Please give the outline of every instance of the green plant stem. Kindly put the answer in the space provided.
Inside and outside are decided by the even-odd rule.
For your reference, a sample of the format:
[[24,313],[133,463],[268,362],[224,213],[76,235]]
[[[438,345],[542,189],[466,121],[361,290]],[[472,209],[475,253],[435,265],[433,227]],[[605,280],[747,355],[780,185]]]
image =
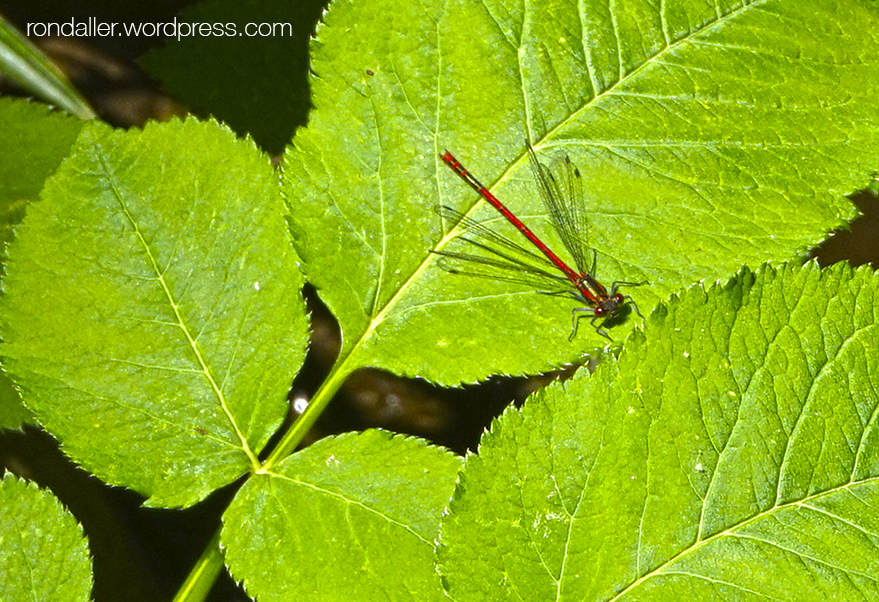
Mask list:
[[[333,371],[312,399],[304,412],[294,423],[262,466],[257,472],[267,472],[274,465],[293,452],[327,406],[349,372],[343,363]],[[221,529],[218,529],[176,595],[173,602],[202,602],[208,594],[224,565],[220,544]]]
[[257,472],[267,472],[277,463],[293,453],[306,434],[312,427],[338,390],[350,371],[346,369],[346,362],[341,362],[333,371],[309,403],[305,410],[284,435],[279,443],[263,464],[262,468]]
[[223,568],[224,564],[220,544],[220,537],[221,529],[218,529],[204,550],[202,554],[178,591],[172,602],[202,602],[207,596]]

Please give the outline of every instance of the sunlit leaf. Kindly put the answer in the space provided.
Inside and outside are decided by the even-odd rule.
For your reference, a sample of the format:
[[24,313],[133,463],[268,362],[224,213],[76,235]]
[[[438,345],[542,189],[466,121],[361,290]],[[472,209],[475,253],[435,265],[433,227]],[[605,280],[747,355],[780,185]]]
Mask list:
[[870,600],[879,597],[879,459],[876,424],[879,392],[879,281],[871,271],[838,266],[822,272],[812,263],[804,269],[745,271],[724,288],[692,288],[650,319],[643,335],[635,335],[618,361],[606,355],[597,371],[529,399],[523,410],[509,410],[483,440],[478,455],[469,457],[442,533],[440,567],[454,600],[726,600]]
[[282,217],[277,179],[266,157],[249,141],[236,141],[227,128],[190,121],[148,126],[144,131],[115,132],[99,124],[85,127],[71,156],[47,184],[40,201],[32,205],[10,249],[1,307],[4,366],[22,392],[24,402],[77,462],[107,482],[130,487],[150,496],[154,505],[190,505],[257,465],[256,456],[286,414],[286,392],[304,354],[307,322],[300,292],[301,279]]
[[[729,278],[740,266],[796,258],[856,213],[845,195],[866,186],[879,161],[879,67],[873,51],[879,44],[879,5],[858,0],[695,1],[582,3],[566,0],[520,3],[498,1],[382,4],[335,2],[313,44],[314,105],[308,128],[296,136],[285,170],[294,234],[309,277],[341,322],[345,342],[339,370],[371,365],[448,384],[477,380],[496,373],[531,373],[559,366],[607,341],[587,327],[569,344],[573,300],[542,295],[527,287],[447,274],[429,250],[450,248],[453,224],[441,224],[432,207],[443,203],[490,221],[513,237],[520,236],[438,159],[448,149],[555,248],[561,247],[546,221],[525,156],[526,137],[547,162],[568,154],[584,175],[591,224],[586,234],[598,253],[598,277],[605,282],[649,280],[650,285],[628,290],[644,314],[669,294],[698,281]],[[640,320],[634,313],[609,330],[618,342]]]
[[232,573],[254,597],[267,602],[277,600],[444,600],[440,580],[434,566],[434,544],[441,514],[451,494],[460,461],[445,450],[381,431],[369,431],[325,439],[291,457],[268,473],[256,475],[248,481],[225,516],[223,543]]
[[3,593],[3,599],[12,602],[84,602],[89,600],[92,586],[91,564],[87,542],[77,521],[51,494],[21,480],[7,472],[0,482],[0,568],[0,589]]

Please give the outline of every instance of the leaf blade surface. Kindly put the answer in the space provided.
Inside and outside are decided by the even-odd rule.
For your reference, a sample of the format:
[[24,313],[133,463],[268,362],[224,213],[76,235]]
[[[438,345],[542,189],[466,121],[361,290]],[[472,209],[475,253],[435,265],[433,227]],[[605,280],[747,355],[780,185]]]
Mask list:
[[156,505],[189,505],[254,466],[256,455],[285,415],[287,389],[304,351],[307,325],[299,289],[301,281],[279,208],[277,182],[267,161],[250,143],[239,143],[215,124],[190,122],[148,126],[143,132],[117,133],[99,125],[85,129],[73,154],[47,186],[42,201],[33,205],[13,245],[2,305],[5,365],[43,425],[64,442],[66,452],[101,478],[146,493]]
[[875,451],[877,327],[876,279],[872,272],[839,266],[822,272],[812,263],[804,268],[764,268],[755,274],[745,270],[731,284],[706,291],[695,287],[652,316],[644,335],[635,335],[618,362],[607,356],[593,376],[580,378],[528,401],[522,411],[509,410],[485,437],[479,455],[468,458],[448,517],[441,530],[440,566],[455,600],[520,599],[651,600],[696,599],[863,600],[878,593],[879,542],[875,509],[879,496],[879,462]]
[[[570,2],[418,4],[387,18],[354,4],[339,3],[329,12],[313,52],[315,112],[288,153],[285,178],[294,236],[308,275],[343,326],[346,369],[370,365],[447,384],[474,381],[495,373],[533,373],[557,367],[603,341],[586,327],[574,344],[565,343],[574,302],[512,285],[445,273],[429,250],[446,250],[459,232],[438,220],[431,207],[443,203],[492,224],[514,239],[519,235],[444,166],[438,156],[445,147],[556,249],[562,247],[547,223],[526,164],[524,138],[529,137],[547,161],[568,153],[585,176],[590,225],[587,237],[598,253],[598,276],[603,282],[648,280],[651,285],[628,290],[644,313],[671,292],[698,281],[726,278],[740,266],[796,258],[856,213],[844,196],[864,186],[878,159],[876,64],[863,49],[876,46],[876,8],[858,1],[800,3],[780,0],[716,3],[674,2],[648,6],[638,2],[574,4]],[[638,321],[633,314],[611,330],[617,340]],[[365,42],[355,33],[375,29],[388,34]],[[450,353],[460,360],[453,368],[445,361]]]

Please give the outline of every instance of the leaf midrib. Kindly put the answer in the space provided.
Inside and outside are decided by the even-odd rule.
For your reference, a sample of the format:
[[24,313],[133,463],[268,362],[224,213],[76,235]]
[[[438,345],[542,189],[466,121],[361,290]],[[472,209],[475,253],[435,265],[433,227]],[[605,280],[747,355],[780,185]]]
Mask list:
[[268,470],[264,470],[263,474],[286,481],[298,486],[306,488],[342,501],[347,504],[359,507],[371,514],[379,517],[391,524],[396,526],[408,532],[417,538],[421,542],[433,547],[434,543],[421,534],[416,531],[412,526],[392,517],[378,509],[371,506],[361,501],[350,498],[341,493],[313,483],[299,479],[293,477],[276,471]]
[[[644,69],[675,48],[689,41],[694,37],[760,3],[760,0],[743,5],[693,31],[675,42],[662,48],[659,52],[644,60],[640,66],[621,78],[607,89],[591,98],[580,107],[571,112],[570,116],[533,143],[535,149],[544,147],[543,143],[561,130],[576,117],[602,99],[611,95],[620,87],[635,77]],[[410,287],[416,285],[421,274],[428,268],[433,257],[429,252],[423,261],[401,285],[380,310],[371,318],[356,342],[353,342],[345,360],[337,365],[339,370],[345,370],[347,362],[381,324]],[[510,164],[488,188],[492,189],[506,180],[515,169],[526,160],[527,154],[523,152],[515,159]],[[442,237],[433,250],[442,250],[455,236],[451,235],[457,230],[452,229]],[[465,215],[470,218],[477,207],[481,206],[484,201],[477,201]],[[438,80],[436,89],[441,90],[442,81]],[[441,64],[437,64],[437,73],[441,73]],[[439,128],[439,107],[437,107],[438,114],[436,122]],[[441,170],[436,168],[437,182]],[[438,140],[437,131],[434,131],[434,141]],[[442,61],[442,56],[438,53],[437,61]],[[435,148],[442,146],[435,143]],[[528,98],[524,103],[528,106]],[[440,166],[437,160],[435,165]]]
[[[694,554],[703,548],[725,536],[736,536],[735,532],[744,528],[753,523],[778,511],[799,506],[814,512],[822,512],[831,516],[838,520],[843,519],[824,510],[807,504],[850,487],[873,483],[879,483],[879,475],[856,481],[849,481],[838,486],[803,498],[783,504],[777,504],[737,524],[733,525],[697,542],[671,557],[661,565],[639,577],[608,600],[610,602],[621,600],[624,595],[652,577],[668,573],[663,570],[669,567],[686,556]],[[853,527],[863,531],[863,527],[845,521]]]
[[150,266],[156,277],[181,330],[201,369],[200,371],[207,380],[241,445],[241,449],[247,456],[251,465],[256,470],[259,466],[258,458],[250,448],[246,438],[240,429],[234,416],[229,408],[226,398],[209,368],[204,357],[184,320],[174,297],[165,279],[164,272],[160,269],[155,256],[149,244],[144,237],[135,218],[130,211],[125,202],[104,154],[99,152],[96,154],[109,187],[121,210],[130,224],[140,244],[148,259]]

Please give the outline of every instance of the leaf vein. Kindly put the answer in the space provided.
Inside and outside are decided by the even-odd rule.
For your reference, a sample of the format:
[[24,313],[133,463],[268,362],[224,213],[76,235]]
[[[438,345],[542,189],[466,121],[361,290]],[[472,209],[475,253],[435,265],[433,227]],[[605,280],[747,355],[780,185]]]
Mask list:
[[241,449],[247,454],[252,466],[257,467],[259,463],[257,458],[250,448],[245,436],[240,430],[234,416],[229,408],[225,396],[218,386],[197,343],[193,338],[186,323],[183,318],[180,308],[168,284],[164,271],[160,269],[159,264],[151,246],[143,234],[137,221],[125,202],[119,188],[114,181],[114,174],[106,162],[105,157],[101,156],[100,160],[112,192],[118,204],[130,225],[147,258],[161,288],[173,312],[179,326],[204,375],[241,444]]
[[303,481],[278,472],[264,470],[260,471],[272,477],[278,478],[300,486],[308,488],[318,492],[341,500],[347,504],[354,506],[358,506],[370,513],[380,517],[388,522],[401,528],[407,531],[424,543],[433,546],[433,543],[424,537],[410,526],[395,519],[375,508],[373,508],[358,500],[351,499],[338,492],[333,491],[309,482]]
[[752,516],[736,525],[732,525],[676,553],[663,563],[650,572],[643,575],[616,593],[608,602],[622,599],[624,595],[631,591],[642,583],[653,577],[677,573],[688,574],[680,571],[667,570],[676,562],[705,548],[713,542],[730,535],[743,528],[765,517],[778,510],[796,506],[807,506],[805,502],[826,497],[854,485],[879,484],[879,476],[867,478],[856,482],[851,482],[820,492],[798,501],[772,507],[756,513]]
[[756,541],[789,553],[799,558],[806,568],[804,559],[809,560],[832,569],[841,571],[846,574],[856,575],[871,581],[879,583],[875,576],[839,566],[817,557],[798,551],[774,541],[764,538],[755,536],[751,534],[737,533],[730,533],[728,537]]

